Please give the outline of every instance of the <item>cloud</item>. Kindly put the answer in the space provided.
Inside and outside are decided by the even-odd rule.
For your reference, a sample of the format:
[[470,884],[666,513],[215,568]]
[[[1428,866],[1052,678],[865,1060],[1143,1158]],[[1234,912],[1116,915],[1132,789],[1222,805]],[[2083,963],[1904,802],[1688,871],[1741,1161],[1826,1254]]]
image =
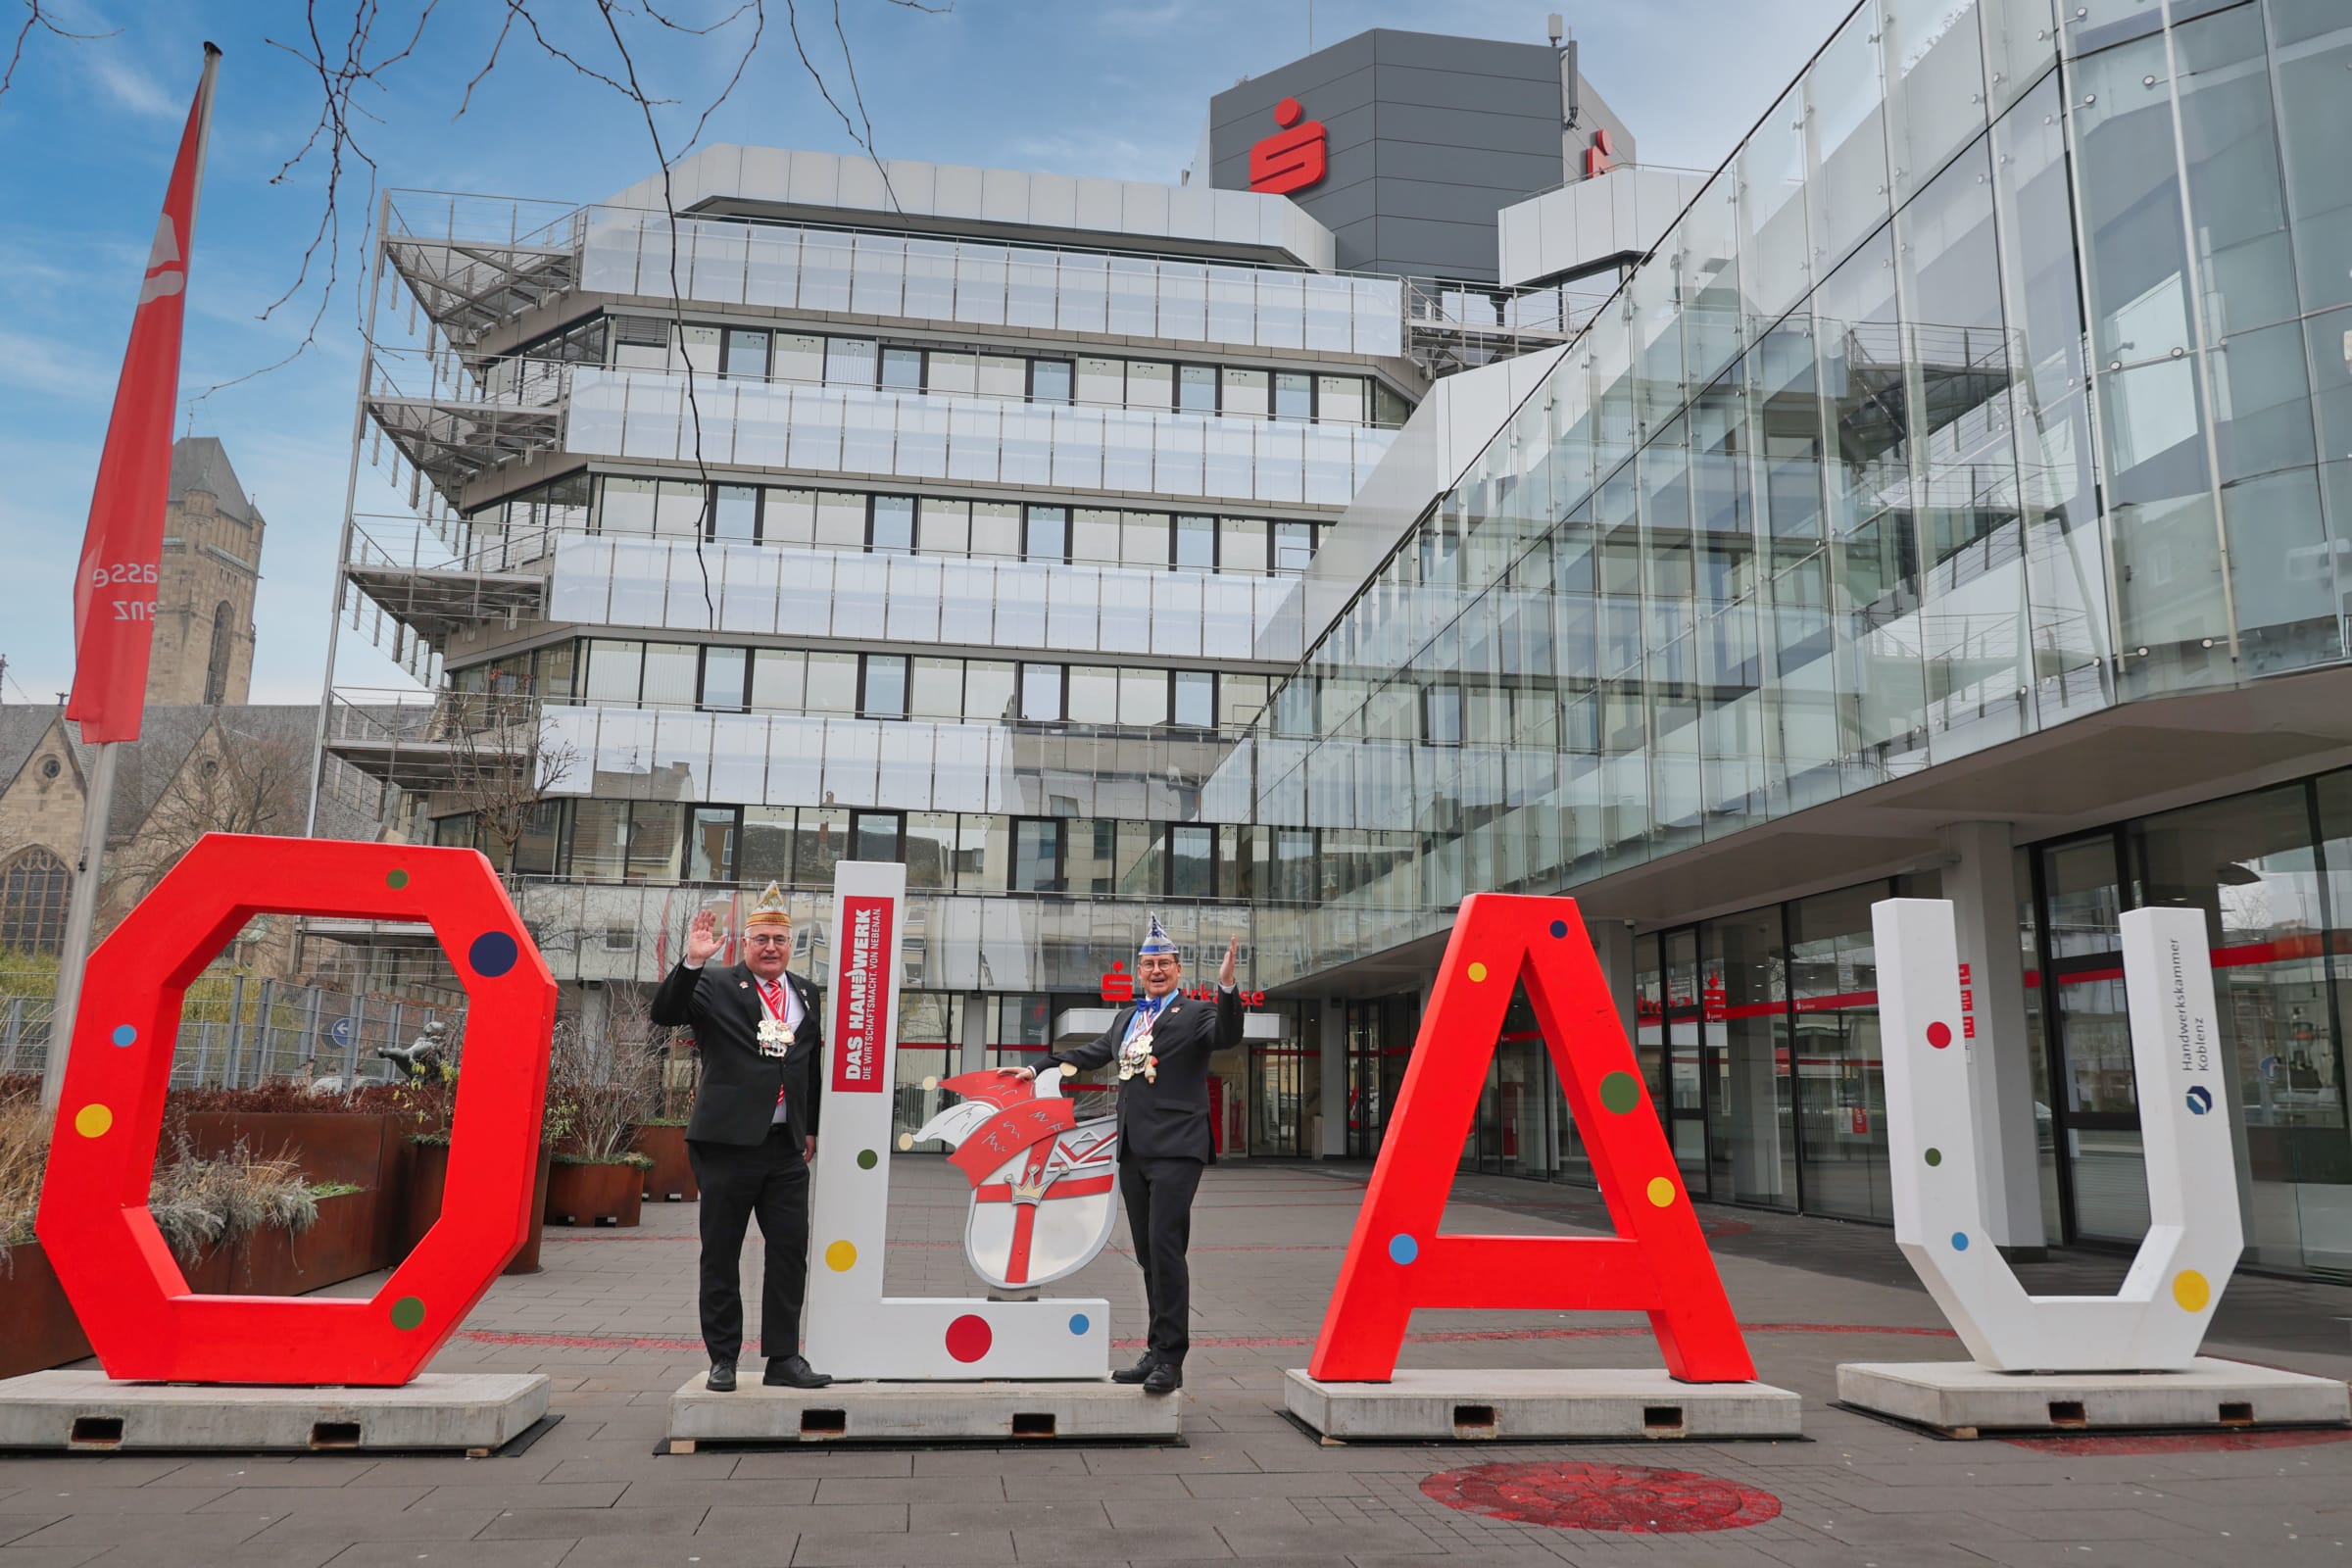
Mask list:
[[118,368],[77,342],[40,337],[0,327],[0,385],[22,388],[47,397],[76,400],[103,399],[111,396]]
[[141,116],[166,120],[181,119],[186,113],[187,105],[140,67],[114,50],[99,46],[85,52],[89,68],[101,88],[120,106]]

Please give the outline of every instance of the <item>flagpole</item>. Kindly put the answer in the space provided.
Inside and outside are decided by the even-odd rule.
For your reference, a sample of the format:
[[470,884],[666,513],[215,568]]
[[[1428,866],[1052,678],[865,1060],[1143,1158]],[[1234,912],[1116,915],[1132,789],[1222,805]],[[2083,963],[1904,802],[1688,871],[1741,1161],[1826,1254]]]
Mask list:
[[[44,1112],[54,1112],[62,1097],[63,1080],[78,1006],[81,977],[89,953],[120,756],[126,740],[93,745],[94,760],[86,784],[82,828],[43,1070],[41,1104]],[[201,181],[213,112],[213,87],[221,51],[209,40],[204,43],[204,67],[198,89],[199,112],[194,188],[191,194],[187,240],[192,242],[201,195]]]

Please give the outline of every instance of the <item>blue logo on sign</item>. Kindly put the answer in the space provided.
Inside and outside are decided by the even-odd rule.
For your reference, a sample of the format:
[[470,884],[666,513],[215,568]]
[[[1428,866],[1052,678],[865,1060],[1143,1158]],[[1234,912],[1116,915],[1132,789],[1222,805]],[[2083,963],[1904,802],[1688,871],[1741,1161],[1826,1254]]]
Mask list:
[[2188,1107],[2193,1114],[2200,1115],[2208,1113],[2212,1107],[2213,1098],[2209,1090],[2200,1085],[2191,1087],[2187,1092],[2186,1101]]

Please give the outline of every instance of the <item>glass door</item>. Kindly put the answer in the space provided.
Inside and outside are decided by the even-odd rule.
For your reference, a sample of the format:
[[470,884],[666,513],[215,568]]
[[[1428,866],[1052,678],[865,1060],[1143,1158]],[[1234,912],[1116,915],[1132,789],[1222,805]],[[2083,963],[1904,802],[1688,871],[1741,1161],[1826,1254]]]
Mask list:
[[2134,1242],[2146,1233],[2148,1214],[2120,937],[2120,915],[2126,905],[2116,834],[2107,832],[2043,847],[2039,867],[2043,885],[2045,961],[2042,967],[2060,1099],[2052,1110],[2067,1174],[2061,1191],[2071,1194],[2070,1237]]
[[1667,1082],[1663,1103],[1669,1141],[1688,1188],[1696,1197],[1710,1193],[1707,1154],[1707,1083],[1701,1053],[1701,982],[1697,964],[1698,933],[1693,927],[1663,935],[1663,1044]]

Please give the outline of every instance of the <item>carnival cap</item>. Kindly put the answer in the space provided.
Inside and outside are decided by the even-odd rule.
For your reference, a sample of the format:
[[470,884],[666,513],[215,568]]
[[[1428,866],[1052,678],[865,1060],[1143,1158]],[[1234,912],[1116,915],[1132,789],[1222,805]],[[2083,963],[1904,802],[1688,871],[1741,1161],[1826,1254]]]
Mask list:
[[781,927],[788,931],[792,924],[787,899],[776,882],[771,881],[755,903],[744,922],[746,930],[765,926]]
[[1178,949],[1169,936],[1159,916],[1153,914],[1149,917],[1150,922],[1147,936],[1138,949],[1138,957],[1149,956],[1178,956]]

